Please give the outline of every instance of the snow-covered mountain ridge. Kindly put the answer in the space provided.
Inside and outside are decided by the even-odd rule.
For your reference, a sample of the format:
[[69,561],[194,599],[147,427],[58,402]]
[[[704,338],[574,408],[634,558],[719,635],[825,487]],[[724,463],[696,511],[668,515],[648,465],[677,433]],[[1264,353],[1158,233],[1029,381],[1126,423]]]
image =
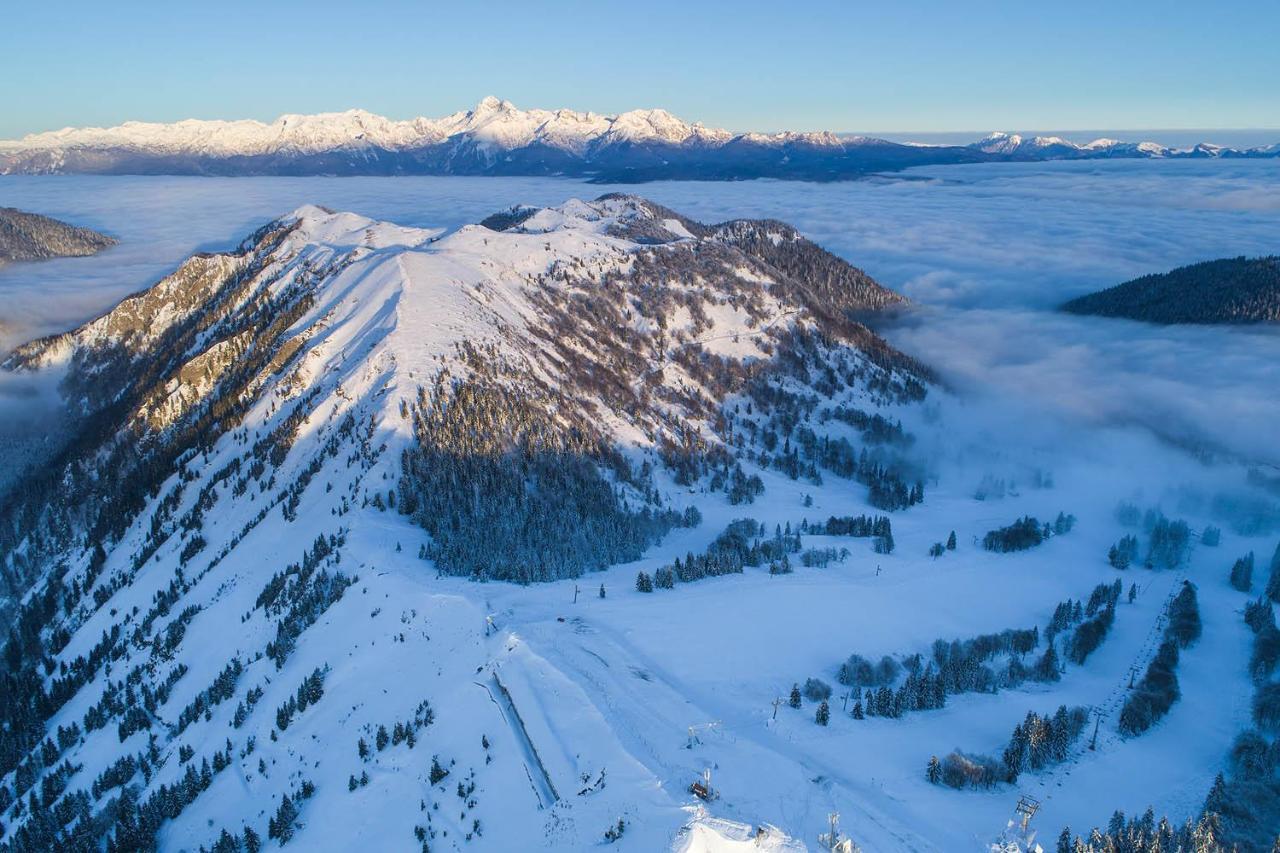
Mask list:
[[265,174],[424,174],[579,175],[605,180],[712,179],[771,177],[828,180],[915,165],[1003,160],[1127,157],[1277,156],[1280,145],[1240,150],[1204,144],[1184,151],[1159,145],[1100,140],[1082,146],[1052,137],[1028,139],[999,133],[968,146],[913,145],[823,132],[736,133],[687,122],[661,109],[635,110],[612,116],[569,110],[521,110],[510,102],[488,96],[472,109],[437,118],[389,119],[360,110],[312,115],[284,115],[272,122],[187,120],[169,124],[130,122],[111,128],[68,128],[0,142],[0,174],[53,173],[258,175]]
[[[1253,633],[1272,609],[1224,578],[1222,557],[1274,547],[1263,500],[1252,529],[1215,529],[1218,500],[1188,499],[1203,460],[1089,443],[1083,465],[1058,441],[1026,449],[1009,436],[1035,426],[999,410],[966,427],[966,400],[932,383],[932,372],[863,325],[904,305],[902,298],[777,220],[703,224],[631,195],[541,207],[515,206],[448,233],[307,206],[266,224],[232,251],[199,255],[83,327],[20,346],[2,367],[59,383],[68,440],[0,496],[0,561],[11,628],[0,655],[0,851],[308,849],[724,851],[808,849],[833,820],[865,850],[982,850],[1001,833],[1021,792],[1042,802],[1033,828],[1050,840],[1068,823],[1083,837],[1119,807],[1149,836],[1160,813],[1162,849],[1216,832],[1204,800],[1251,715]],[[1175,654],[1180,697],[1142,736],[1118,727],[1135,675],[1156,666],[1172,597],[1197,583],[1203,636]],[[1086,705],[1104,713],[1095,750],[1086,746]],[[1152,503],[1167,496],[1186,521],[1166,519]]]
[[[929,372],[873,335],[857,318],[904,301],[778,221],[738,221],[707,227],[635,197],[613,196],[546,209],[516,208],[446,235],[307,206],[260,229],[233,252],[193,256],[171,275],[78,329],[19,347],[3,367],[59,376],[73,436],[57,456],[33,467],[3,499],[2,569],[16,612],[5,667],[10,693],[0,743],[0,792],[5,850],[188,849],[214,845],[227,828],[238,846],[299,836],[310,849],[347,849],[378,826],[387,849],[519,849],[532,833],[554,849],[582,849],[622,816],[637,850],[670,838],[686,819],[680,792],[664,792],[653,771],[628,753],[577,686],[516,634],[488,635],[505,618],[449,586],[423,587],[434,573],[526,581],[570,577],[638,557],[655,542],[699,525],[688,487],[757,494],[733,447],[757,422],[728,407],[752,388],[779,401],[821,385],[826,396],[873,409],[922,396]],[[548,741],[530,691],[583,710],[572,726],[580,754],[527,756],[527,740]],[[370,804],[365,819],[330,823],[355,797]],[[440,514],[426,509],[458,481],[463,495]],[[543,793],[530,797],[530,771],[546,775]]]

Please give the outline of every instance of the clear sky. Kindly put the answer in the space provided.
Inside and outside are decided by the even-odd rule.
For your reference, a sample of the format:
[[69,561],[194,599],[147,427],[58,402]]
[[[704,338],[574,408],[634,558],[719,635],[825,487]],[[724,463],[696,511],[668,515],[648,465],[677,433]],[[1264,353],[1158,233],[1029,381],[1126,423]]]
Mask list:
[[452,113],[491,93],[525,107],[569,107],[609,113],[640,107],[664,106],[681,117],[735,130],[940,131],[1099,128],[1280,128],[1280,1],[1206,2],[1128,0],[1055,2],[865,2],[638,0],[627,2],[470,2],[219,0],[200,2],[46,0],[8,4],[0,16],[0,138],[73,125],[108,125],[130,120],[170,121],[188,117],[273,119],[281,113],[341,110],[358,107],[395,118]]

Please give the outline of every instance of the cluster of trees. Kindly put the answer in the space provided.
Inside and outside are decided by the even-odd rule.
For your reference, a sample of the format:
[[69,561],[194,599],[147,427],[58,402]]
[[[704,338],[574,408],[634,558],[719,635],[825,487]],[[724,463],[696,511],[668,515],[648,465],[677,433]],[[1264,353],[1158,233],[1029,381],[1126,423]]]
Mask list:
[[277,668],[282,668],[285,660],[293,649],[297,639],[305,629],[315,622],[329,607],[341,598],[346,588],[355,583],[358,578],[348,577],[340,572],[330,573],[323,569],[310,578],[310,583],[297,585],[298,595],[291,602],[288,610],[278,622],[275,639],[268,643],[266,653],[276,664]]
[[859,430],[864,441],[868,444],[887,444],[908,447],[915,442],[915,437],[904,429],[900,421],[891,421],[877,413],[869,414],[861,410],[840,404],[834,407],[824,408],[819,415],[819,422],[835,420],[849,425]]
[[802,426],[795,430],[797,441],[793,445],[789,437],[784,439],[781,448],[772,457],[762,454],[764,461],[796,480],[804,473],[812,482],[821,483],[820,468],[838,476],[854,480],[868,487],[868,502],[878,509],[889,511],[905,509],[924,500],[924,482],[918,478],[911,482],[905,466],[894,458],[881,458],[885,454],[869,452],[865,446],[858,452],[846,437],[819,436],[809,428]]
[[[416,744],[418,731],[434,723],[434,710],[428,700],[423,700],[416,708],[412,717],[406,721],[397,720],[389,731],[385,724],[379,724],[374,736],[374,747],[379,753],[390,746],[397,746],[404,742],[412,749]],[[368,742],[362,737],[357,740],[357,752],[361,760],[366,760],[372,755]],[[487,737],[481,740],[487,745]]]
[[874,516],[860,515],[856,516],[830,517],[824,522],[811,523],[806,520],[802,523],[801,532],[817,535],[846,536],[858,538],[881,537],[892,537],[892,522],[888,516]]
[[936,559],[941,556],[947,551],[952,551],[956,550],[957,544],[956,532],[953,529],[950,533],[945,543],[937,542],[932,545],[929,550],[930,556]]
[[161,784],[145,801],[139,801],[137,790],[132,786],[125,786],[113,809],[108,807],[107,812],[116,815],[106,847],[110,853],[122,853],[126,851],[155,849],[156,835],[163,821],[177,818],[186,807],[211,786],[215,774],[230,765],[233,755],[232,744],[228,741],[224,752],[215,756],[212,766],[208,758],[202,760],[198,771],[193,763],[188,764],[183,777],[172,785]]
[[1170,520],[1159,513],[1148,528],[1149,532],[1149,544],[1146,564],[1147,568],[1175,568],[1184,561],[1190,542],[1190,529],[1186,522],[1181,520]]
[[1273,602],[1280,603],[1280,544],[1278,544],[1271,560],[1269,580],[1265,592],[1265,596]]
[[[858,720],[866,716],[898,717],[909,711],[929,710],[944,707],[948,695],[970,692],[993,692],[1029,681],[1050,682],[1060,679],[1058,658],[1053,644],[1049,643],[1044,653],[1029,666],[1023,659],[1039,645],[1039,629],[1007,629],[997,634],[982,635],[966,640],[934,641],[931,659],[927,663],[919,653],[905,658],[901,665],[886,655],[876,665],[854,653],[838,669],[837,680],[853,689],[852,715]],[[990,664],[995,658],[1007,656],[1007,661],[997,667]],[[908,674],[901,684],[894,688],[904,668]]]
[[313,623],[343,595],[344,591],[359,579],[336,570],[331,573],[328,567],[341,564],[340,548],[345,541],[345,530],[336,535],[318,537],[300,564],[293,564],[272,576],[257,597],[255,607],[263,610],[268,617],[279,616],[275,639],[267,644],[266,654],[281,668],[302,632]]
[[785,573],[791,571],[789,555],[799,552],[802,547],[801,532],[793,529],[789,521],[785,526],[776,526],[772,538],[762,538],[765,534],[765,527],[752,518],[734,520],[717,537],[701,555],[688,553],[684,559],[677,558],[672,564],[658,568],[652,576],[643,570],[637,574],[636,589],[641,592],[652,592],[655,588],[672,589],[677,581],[690,582],[731,573],[741,573],[746,566],[759,566],[769,563],[771,573]]
[[[141,769],[145,781],[149,782],[152,774],[152,761],[144,751],[136,756],[129,754],[120,757],[101,772],[95,779],[91,787],[92,796],[96,801],[105,793],[129,782]],[[153,740],[149,745],[149,749],[158,759],[159,751]]]
[[1102,643],[1114,622],[1115,612],[1115,604],[1109,604],[1099,613],[1081,623],[1072,634],[1066,648],[1067,657],[1077,665],[1083,665],[1087,659]]
[[879,687],[889,685],[896,681],[901,671],[901,665],[886,654],[875,664],[858,654],[852,654],[839,668],[837,678],[840,684],[852,687]]
[[324,681],[329,669],[327,665],[323,668],[316,668],[310,675],[306,676],[294,694],[276,710],[276,725],[279,730],[283,731],[288,728],[295,714],[303,712],[308,707],[317,703],[323,697],[324,689]]
[[[967,640],[935,641],[932,650],[933,662],[939,673],[945,692],[951,694],[970,692],[994,692],[1003,687],[1012,687],[1027,681],[1056,681],[1058,677],[1055,652],[1049,647],[1043,656],[1029,667],[1023,664],[1023,657],[1031,653],[1039,644],[1039,628],[1025,629],[1007,629],[1001,633],[981,635]],[[997,668],[989,665],[995,658],[1008,655],[1007,665]]]
[[944,680],[930,664],[921,672],[909,671],[904,683],[896,689],[889,686],[882,686],[878,688],[867,688],[865,694],[861,686],[854,688],[851,715],[854,719],[863,719],[867,716],[878,716],[898,718],[909,712],[940,708],[945,705],[946,693]]
[[[104,630],[100,640],[85,654],[53,667],[53,656],[62,650],[71,637],[65,630],[45,632],[45,627],[54,625],[64,602],[68,611],[75,603],[64,597],[65,566],[55,566],[42,586],[36,589],[12,611],[9,634],[0,658],[0,778],[15,770],[13,791],[0,785],[0,799],[18,801],[35,782],[40,770],[54,766],[63,751],[79,740],[80,726],[59,727],[55,741],[46,737],[46,723],[106,665],[124,656],[126,641],[118,624]],[[88,796],[83,792],[83,802],[67,798],[41,814],[42,825],[26,835],[23,828],[13,834],[15,849],[47,850],[60,829],[88,808]],[[114,681],[107,688],[123,712],[124,684]],[[104,708],[90,708],[85,718],[94,717],[100,728],[106,723]],[[18,838],[35,838],[32,847],[20,848]]]
[[238,658],[232,658],[230,662],[215,678],[210,686],[199,693],[180,713],[175,728],[174,734],[179,734],[201,716],[209,714],[212,707],[232,697],[235,691],[236,683],[244,668]]
[[[1073,610],[1072,617],[1079,623],[1066,645],[1067,656],[1074,664],[1083,665],[1087,659],[1103,642],[1114,622],[1116,606],[1124,587],[1118,579],[1111,584],[1100,584],[1094,589],[1082,614],[1077,610]],[[1049,628],[1058,625],[1058,612]],[[1081,615],[1088,618],[1080,619]]]
[[1078,739],[1087,722],[1088,712],[1084,707],[1067,708],[1064,704],[1053,715],[1029,712],[1023,722],[1016,725],[999,761],[987,756],[970,755],[955,750],[941,761],[935,756],[930,759],[925,773],[932,784],[945,784],[953,788],[976,787],[990,787],[1000,782],[1014,783],[1024,771],[1040,769],[1065,760],[1072,744]]
[[1166,613],[1168,619],[1162,643],[1142,678],[1130,694],[1121,711],[1119,723],[1120,732],[1132,736],[1141,734],[1163,717],[1181,695],[1176,673],[1180,648],[1186,648],[1198,638],[1202,630],[1194,585],[1184,581],[1183,587],[1170,603]]
[[1075,516],[1060,512],[1054,522],[1041,522],[1030,516],[1026,516],[1005,527],[995,529],[986,533],[982,541],[983,547],[990,552],[1005,553],[1028,549],[1036,546],[1055,535],[1060,535],[1071,531],[1076,521]]
[[332,534],[328,537],[317,536],[310,549],[304,551],[301,563],[291,564],[282,571],[274,573],[255,599],[255,608],[262,609],[269,618],[280,614],[286,603],[299,596],[298,589],[306,584],[318,566],[340,563],[341,556],[339,550],[345,543],[346,530],[341,530],[336,534]]
[[895,547],[891,519],[887,516],[874,516],[860,515],[856,516],[830,517],[824,522],[810,523],[806,520],[802,522],[801,532],[816,535],[847,536],[858,538],[874,538],[876,553],[891,554]]
[[242,727],[263,695],[264,689],[260,686],[254,686],[247,691],[244,699],[239,702],[232,718],[232,727],[237,728]]
[[1252,579],[1255,560],[1254,554],[1251,550],[1246,556],[1236,559],[1231,568],[1229,575],[1229,581],[1232,587],[1242,592],[1249,592],[1252,587]]
[[1132,534],[1127,534],[1108,550],[1108,561],[1114,568],[1123,570],[1139,560],[1139,552],[1140,546],[1138,538]]
[[439,377],[430,394],[421,389],[413,413],[417,443],[404,453],[399,506],[432,535],[428,553],[441,571],[452,574],[525,583],[571,577],[636,559],[673,526],[686,520],[679,512],[658,509],[656,492],[651,493],[654,504],[636,508],[601,471],[608,468],[619,485],[637,481],[626,461],[585,422],[566,427],[556,415],[565,411],[548,392],[545,399],[525,384],[523,393],[494,379],[453,380]]
[[282,795],[281,803],[273,817],[269,819],[268,830],[268,838],[276,840],[283,846],[291,840],[294,834],[299,827],[300,804],[314,795],[315,787],[310,781],[304,780],[296,793]]
[[[1170,520],[1158,509],[1152,508],[1142,511],[1132,503],[1120,503],[1115,512],[1117,521],[1127,527],[1142,526],[1149,539],[1144,566],[1149,569],[1160,568],[1174,568],[1184,560],[1191,540],[1191,532],[1187,522],[1180,520]],[[1124,568],[1138,561],[1136,535],[1126,535],[1113,549],[1114,557],[1109,552],[1109,560],[1118,568]],[[1207,527],[1204,534],[1210,539],[1205,544],[1216,545],[1221,535],[1217,528]]]
[[[775,468],[795,480],[803,476],[816,484],[822,482],[821,469],[842,477],[856,480],[869,488],[869,500],[876,508],[892,511],[909,507],[924,500],[924,483],[911,473],[911,466],[886,448],[907,448],[914,441],[901,424],[842,405],[822,410],[814,420],[821,425],[835,419],[860,430],[864,446],[859,450],[844,436],[819,435],[810,425],[812,412],[819,402],[819,396],[792,392],[775,381],[760,378],[748,387],[761,415],[772,409],[772,414],[761,428],[754,419],[743,419],[739,429],[750,433],[753,445],[758,434],[763,448],[753,457],[760,466]],[[804,381],[829,398],[842,381],[852,385],[858,376],[837,377],[829,356],[820,351],[822,347],[802,335],[784,343],[805,352],[791,369],[793,373],[801,374]],[[806,363],[829,362],[816,377],[810,375]]]
[[1149,807],[1143,816],[1126,820],[1123,811],[1115,811],[1105,830],[1096,827],[1085,837],[1073,836],[1069,827],[1063,828],[1054,848],[1055,853],[1112,853],[1116,851],[1179,851],[1201,853],[1232,849],[1225,841],[1220,816],[1207,811],[1198,818],[1190,818],[1180,827],[1176,827],[1165,818],[1156,821]]
[[1280,660],[1280,631],[1277,627],[1272,605],[1264,596],[1257,600],[1246,603],[1244,614],[1245,621],[1254,634],[1254,638],[1250,664],[1250,671],[1254,678],[1260,680],[1270,677]]
[[846,548],[825,547],[827,548],[808,548],[800,555],[800,561],[803,566],[824,568],[834,562],[841,563],[847,559],[850,551]]

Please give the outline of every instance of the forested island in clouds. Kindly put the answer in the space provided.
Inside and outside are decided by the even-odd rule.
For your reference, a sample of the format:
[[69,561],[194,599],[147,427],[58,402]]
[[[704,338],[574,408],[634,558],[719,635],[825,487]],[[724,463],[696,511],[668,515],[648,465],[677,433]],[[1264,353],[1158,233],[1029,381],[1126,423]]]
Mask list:
[[91,255],[116,243],[115,239],[88,229],[70,225],[55,219],[6,207],[0,207],[0,266],[10,261],[26,261],[47,259],[57,257]]
[[1233,324],[1280,321],[1280,256],[1254,258],[1239,257],[1208,261],[1177,268],[1167,273],[1146,275],[1101,291],[1070,300],[1061,309],[1070,313],[1125,318],[1163,324]]

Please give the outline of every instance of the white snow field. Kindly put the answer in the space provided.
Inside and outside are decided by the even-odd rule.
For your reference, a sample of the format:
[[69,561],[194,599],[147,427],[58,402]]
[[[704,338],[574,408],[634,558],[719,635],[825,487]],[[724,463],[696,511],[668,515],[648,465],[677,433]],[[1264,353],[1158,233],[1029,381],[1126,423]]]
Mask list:
[[[414,229],[307,206],[285,219],[299,224],[253,276],[251,290],[275,293],[322,269],[314,301],[289,329],[302,352],[287,370],[262,375],[263,389],[238,427],[181,462],[109,552],[95,585],[109,593],[102,607],[78,606],[59,663],[84,655],[122,618],[131,634],[184,565],[189,589],[53,716],[48,731],[82,721],[112,681],[145,664],[145,683],[158,683],[179,663],[187,668],[146,729],[119,737],[115,718],[69,747],[70,789],[87,788],[119,756],[145,751],[152,735],[162,756],[142,798],[231,742],[231,763],[159,833],[161,850],[197,850],[249,825],[263,840],[282,797],[310,782],[289,847],[306,850],[447,850],[814,851],[833,811],[854,843],[868,851],[982,851],[1001,833],[1022,793],[1042,801],[1033,824],[1048,847],[1065,825],[1083,836],[1121,809],[1131,816],[1149,807],[1179,823],[1196,814],[1237,733],[1249,725],[1249,632],[1240,615],[1246,596],[1226,584],[1230,560],[1252,549],[1266,563],[1276,534],[1241,536],[1212,510],[1217,495],[1255,495],[1235,461],[1208,462],[1135,429],[1102,429],[933,386],[924,402],[880,407],[913,433],[929,491],[922,504],[891,514],[896,550],[876,554],[869,539],[805,534],[805,547],[848,547],[847,561],[773,576],[765,566],[641,594],[635,576],[704,549],[734,519],[751,518],[773,528],[877,511],[861,484],[829,474],[821,486],[755,467],[766,489],[752,504],[735,505],[704,485],[680,486],[661,468],[655,478],[670,507],[699,509],[701,524],[672,530],[640,560],[574,579],[525,586],[444,576],[419,555],[429,536],[406,516],[378,508],[400,477],[402,452],[415,438],[402,406],[444,366],[465,371],[454,357],[460,343],[489,344],[516,357],[537,344],[526,283],[554,260],[575,259],[594,271],[625,267],[636,245],[608,229],[631,214],[628,202],[570,203],[537,214],[515,231]],[[929,654],[933,640],[1047,625],[1057,604],[1117,579],[1140,590],[1134,603],[1121,596],[1112,632],[1084,665],[1067,664],[1061,682],[950,696],[944,709],[857,720],[849,715],[835,671],[848,656]],[[1016,723],[1064,704],[1100,709],[1097,749],[1088,749],[1094,719],[1066,762],[989,789],[960,791],[926,781],[926,763],[955,749],[998,756]],[[1142,737],[1122,738],[1115,725],[1131,672],[1154,654],[1164,603],[1184,578],[1197,584],[1205,632],[1181,657],[1182,699]],[[357,580],[305,630],[279,667],[268,653],[279,629],[257,602],[270,577],[330,535],[343,541],[320,565]],[[1196,546],[1176,570],[1112,569],[1105,552],[1125,532],[1114,511],[1121,500],[1186,520],[1196,534],[1210,523],[1224,526],[1221,547]],[[977,544],[986,532],[1027,515],[1050,520],[1062,511],[1078,517],[1074,530],[1027,551],[995,555]],[[249,477],[241,494],[223,471],[296,411],[302,416],[278,468]],[[763,356],[754,321],[724,305],[700,339],[715,352],[738,359]],[[178,529],[132,572],[161,503],[176,493],[175,520],[206,500],[202,528]],[[59,371],[114,327],[104,317],[38,353],[38,370]],[[180,713],[236,656],[243,665],[233,693],[172,735]],[[181,383],[145,417],[162,429],[202,402],[211,384]],[[815,724],[815,703],[774,705],[809,676],[835,685],[829,726]],[[637,460],[654,448],[636,422],[601,409],[600,420]],[[314,670],[327,668],[321,697],[280,726],[276,712]],[[178,308],[129,340],[136,353],[182,318]],[[414,740],[378,745],[378,728],[413,720]],[[986,475],[1009,483],[1003,498],[974,499]],[[704,802],[689,791],[708,769],[716,796]],[[954,529],[959,545],[935,560],[927,550]],[[67,578],[83,576],[91,551],[76,549]],[[253,687],[263,691],[240,726],[232,720]],[[697,381],[671,365],[662,380],[673,387]],[[783,304],[767,302],[768,322],[787,322]],[[301,482],[291,514],[280,490]],[[180,622],[175,649],[158,640]],[[7,841],[20,825],[5,813]],[[448,775],[432,780],[433,758]],[[604,839],[623,820],[621,838]]]

